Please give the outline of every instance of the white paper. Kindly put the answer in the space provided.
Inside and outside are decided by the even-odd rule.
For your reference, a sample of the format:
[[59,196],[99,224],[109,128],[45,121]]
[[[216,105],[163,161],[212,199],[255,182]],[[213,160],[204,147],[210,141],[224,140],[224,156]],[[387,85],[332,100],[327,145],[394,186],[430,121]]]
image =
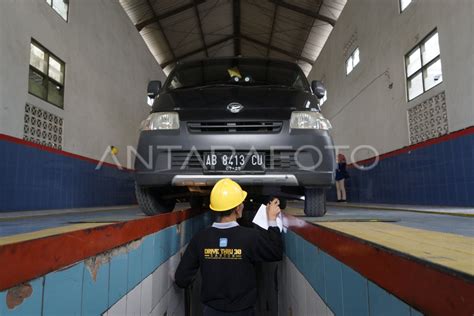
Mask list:
[[[266,209],[266,205],[262,204],[258,210],[252,222],[257,225],[266,230],[268,230],[269,227],[267,214]],[[276,221],[277,225],[281,232],[283,228],[282,220],[282,216],[281,212],[277,215]]]

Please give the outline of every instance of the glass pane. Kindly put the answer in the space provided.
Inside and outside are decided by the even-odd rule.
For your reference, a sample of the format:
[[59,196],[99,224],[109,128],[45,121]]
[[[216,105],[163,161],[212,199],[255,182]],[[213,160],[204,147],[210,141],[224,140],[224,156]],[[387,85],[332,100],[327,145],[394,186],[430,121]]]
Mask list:
[[438,33],[435,33],[424,43],[422,47],[423,62],[424,66],[440,54],[439,41]]
[[353,67],[355,67],[360,61],[360,55],[359,48],[358,48],[354,51],[353,56]]
[[63,19],[67,21],[68,9],[68,0],[53,0],[53,2],[52,6],[55,11],[60,14]]
[[63,106],[64,88],[50,80],[48,82],[48,97],[47,101],[48,101],[62,108]]
[[346,74],[349,74],[353,69],[353,62],[352,55],[346,62]]
[[46,1],[51,7],[52,1],[52,0],[46,0]]
[[32,94],[39,97],[39,98],[46,99],[47,90],[46,85],[47,80],[46,82],[45,76],[38,71],[34,70],[30,68],[29,73],[29,80],[28,91]]
[[64,64],[58,60],[53,57],[49,56],[49,69],[48,73],[49,77],[50,77],[60,83],[63,84],[64,76]]
[[34,66],[36,68],[46,74],[47,72],[47,53],[45,52],[39,47],[31,43],[30,48],[30,65]]
[[418,48],[415,50],[406,57],[406,59],[407,77],[411,77],[410,76],[421,68],[421,60],[420,49]]
[[434,63],[428,67],[424,71],[425,89],[427,90],[435,86],[443,81],[441,60],[439,60]]
[[401,0],[400,3],[401,7],[401,11],[403,11],[409,6],[412,1],[413,0]]
[[281,85],[298,89],[304,87],[305,90],[309,88],[305,77],[301,70],[297,65],[289,64],[278,61],[274,61],[263,63],[257,60],[243,60],[236,62],[229,59],[218,59],[199,62],[189,62],[185,64],[177,66],[175,70],[170,75],[166,89],[187,89],[187,88],[218,84],[229,84],[241,86],[270,85]]
[[409,100],[411,100],[423,93],[423,88],[422,73],[420,73],[408,81],[408,96]]

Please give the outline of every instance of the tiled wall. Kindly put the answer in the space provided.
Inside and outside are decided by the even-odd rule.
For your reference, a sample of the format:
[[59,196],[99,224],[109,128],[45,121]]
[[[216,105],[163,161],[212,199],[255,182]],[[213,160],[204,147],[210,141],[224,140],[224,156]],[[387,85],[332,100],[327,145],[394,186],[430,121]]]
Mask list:
[[7,306],[8,298],[20,288],[0,292],[0,316],[19,315],[160,315],[184,315],[183,293],[173,285],[171,278],[180,258],[180,252],[195,233],[202,229],[210,223],[210,214],[206,213],[187,220],[179,225],[174,225],[119,248],[92,258],[87,259],[62,270],[51,273],[27,283],[32,289],[31,294],[15,307]]
[[185,311],[184,290],[177,287],[172,280],[171,277],[176,269],[180,259],[180,252],[178,252],[160,266],[151,274],[107,310],[103,315],[107,316],[120,315],[146,315],[161,316],[165,315],[176,316],[185,316]]
[[23,144],[0,139],[0,190],[0,211],[30,210],[102,206],[135,204],[133,173],[129,171],[122,171],[114,167],[103,165],[100,170],[95,170],[96,164],[91,162],[44,150]]
[[[354,168],[348,168],[350,178],[347,182],[348,201],[366,203],[381,203],[453,206],[474,206],[474,133],[466,135],[417,149],[380,160],[379,164],[374,169],[365,171]],[[334,201],[336,197],[334,188],[328,193],[328,199]]]
[[294,315],[357,315],[411,316],[420,315],[420,313],[344,264],[327,254],[292,231],[288,230],[284,235],[285,251],[286,257],[282,264],[280,279],[282,283],[279,304],[279,314],[283,316]]
[[317,315],[324,316],[335,315],[313,288],[306,278],[298,270],[292,261],[287,257],[286,255],[281,263],[279,282],[280,280],[278,303],[278,307],[279,315],[283,316],[294,315]]

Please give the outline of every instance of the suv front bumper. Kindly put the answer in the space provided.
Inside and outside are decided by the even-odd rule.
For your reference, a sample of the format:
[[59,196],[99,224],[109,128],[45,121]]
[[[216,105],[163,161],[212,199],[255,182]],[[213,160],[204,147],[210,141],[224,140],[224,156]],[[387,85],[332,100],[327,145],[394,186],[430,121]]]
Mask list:
[[[332,139],[327,131],[315,130],[290,130],[287,121],[279,133],[246,134],[228,133],[224,134],[188,133],[185,124],[181,124],[180,130],[172,131],[141,131],[137,152],[139,156],[135,161],[135,177],[138,184],[142,186],[211,186],[221,178],[230,177],[245,185],[300,186],[317,187],[328,187],[334,184],[335,157]],[[238,152],[247,152],[251,151],[265,152],[269,159],[274,159],[267,163],[267,168],[264,173],[239,172],[235,173],[205,173],[197,157],[204,152],[210,152],[212,147],[215,151],[227,151],[232,149]],[[187,165],[182,167],[186,161]]]

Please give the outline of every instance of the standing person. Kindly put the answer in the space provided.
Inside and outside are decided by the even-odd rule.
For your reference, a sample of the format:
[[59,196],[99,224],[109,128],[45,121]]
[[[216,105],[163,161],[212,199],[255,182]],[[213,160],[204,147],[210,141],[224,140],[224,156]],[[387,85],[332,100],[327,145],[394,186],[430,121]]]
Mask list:
[[336,179],[337,201],[340,202],[346,202],[346,198],[345,179],[349,178],[349,176],[346,169],[346,159],[344,155],[339,153],[337,156],[337,163],[336,176],[335,181]]
[[223,315],[246,316],[254,315],[254,307],[257,297],[257,290],[255,264],[261,262],[281,261],[283,252],[281,233],[276,223],[277,216],[280,212],[279,201],[275,199],[268,203],[266,208],[269,226],[268,230],[250,228],[239,226],[236,220],[242,216],[243,206],[247,193],[241,189],[240,185],[230,179],[222,179],[216,183],[211,192],[210,201],[210,207],[217,217],[212,226],[196,234],[190,242],[179,264],[175,274],[175,281],[178,286],[184,288],[190,286],[199,268],[202,277],[201,300],[204,306],[203,316]]

